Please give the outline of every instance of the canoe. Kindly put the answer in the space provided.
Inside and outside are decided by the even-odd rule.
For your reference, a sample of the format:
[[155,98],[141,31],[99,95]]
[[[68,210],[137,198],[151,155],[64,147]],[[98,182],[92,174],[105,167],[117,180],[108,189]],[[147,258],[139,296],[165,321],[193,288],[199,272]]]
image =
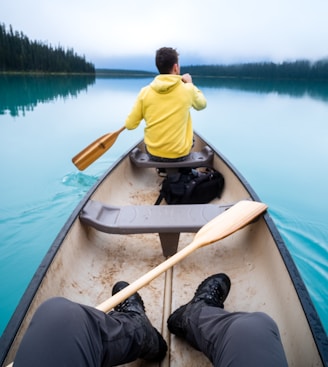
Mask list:
[[[113,284],[121,279],[131,283],[169,259],[192,243],[199,228],[234,204],[245,200],[260,202],[259,198],[247,182],[228,160],[196,133],[193,159],[201,161],[200,166],[210,164],[224,175],[225,185],[222,195],[208,204],[201,205],[173,206],[164,204],[154,207],[163,178],[145,158],[143,142],[139,143],[118,160],[91,189],[69,218],[42,261],[1,337],[0,356],[1,365],[6,366],[13,362],[18,346],[36,308],[45,300],[54,296],[62,296],[74,301],[93,306],[99,306],[110,297]],[[207,276],[221,272],[227,273],[231,279],[232,284],[230,293],[225,303],[225,309],[232,311],[263,311],[270,315],[278,324],[289,366],[323,366],[328,364],[328,343],[326,334],[300,275],[268,211],[257,219],[241,229],[188,255],[149,282],[139,290],[146,306],[147,315],[169,344],[169,352],[162,366],[210,366],[209,361],[200,353],[169,333],[166,326],[166,320],[171,312],[191,299],[198,284]],[[135,361],[128,366],[145,366],[144,361]],[[174,215],[174,224],[169,218]]]

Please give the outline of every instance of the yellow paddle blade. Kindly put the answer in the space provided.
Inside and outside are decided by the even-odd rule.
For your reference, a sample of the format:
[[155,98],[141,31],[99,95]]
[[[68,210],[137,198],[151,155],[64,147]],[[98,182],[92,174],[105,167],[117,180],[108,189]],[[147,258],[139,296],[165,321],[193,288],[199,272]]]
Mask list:
[[94,141],[75,156],[72,159],[73,164],[80,170],[83,170],[96,160],[108,150],[115,142],[118,136],[126,127],[122,127],[122,128],[115,132],[106,134]]

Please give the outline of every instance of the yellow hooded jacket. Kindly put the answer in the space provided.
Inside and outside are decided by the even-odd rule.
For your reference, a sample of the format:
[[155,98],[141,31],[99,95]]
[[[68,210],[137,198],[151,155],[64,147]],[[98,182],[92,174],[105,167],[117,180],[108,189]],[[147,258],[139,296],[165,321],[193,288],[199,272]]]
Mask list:
[[191,149],[193,141],[193,130],[190,109],[192,107],[197,110],[205,109],[206,105],[206,100],[203,94],[193,83],[183,83],[180,75],[168,74],[160,74],[147,86],[141,89],[134,106],[125,123],[125,127],[130,130],[137,128],[143,118],[146,123],[144,134],[144,139],[148,152],[155,156],[174,159],[183,156],[188,155]]

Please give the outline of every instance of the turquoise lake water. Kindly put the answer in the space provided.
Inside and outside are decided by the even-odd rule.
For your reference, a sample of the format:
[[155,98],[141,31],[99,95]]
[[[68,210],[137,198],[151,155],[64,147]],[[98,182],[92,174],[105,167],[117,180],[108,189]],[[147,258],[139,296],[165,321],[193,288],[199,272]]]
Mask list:
[[[116,130],[122,126],[140,88],[148,83],[151,79],[123,78],[8,77],[0,76],[0,176],[0,334],[2,333],[19,300],[50,245],[72,211],[88,190],[106,169],[143,136],[142,127],[134,131],[124,131],[111,149],[84,172],[79,172],[70,161],[72,157],[91,142],[105,133]],[[249,182],[262,201],[268,204],[270,213],[284,239],[303,278],[327,332],[328,314],[326,310],[328,297],[328,174],[327,170],[328,154],[328,86],[323,84],[251,82],[200,80],[194,82],[202,89],[208,100],[208,107],[203,111],[192,111],[194,128],[212,145],[222,152]]]

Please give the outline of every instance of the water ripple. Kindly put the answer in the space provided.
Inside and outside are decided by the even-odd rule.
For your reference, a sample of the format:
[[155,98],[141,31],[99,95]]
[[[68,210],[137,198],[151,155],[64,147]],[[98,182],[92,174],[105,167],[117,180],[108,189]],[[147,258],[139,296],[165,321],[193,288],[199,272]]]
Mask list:
[[324,325],[328,325],[328,316],[326,312],[326,305],[328,298],[328,288],[327,284],[328,274],[328,243],[327,245],[328,231],[327,224],[320,220],[306,220],[299,214],[292,213],[284,208],[271,208],[270,211],[279,231],[281,234],[301,274],[305,284],[313,301],[315,306],[321,315],[322,319]]
[[67,186],[71,186],[75,188],[82,189],[80,188],[85,189],[84,188],[88,189],[98,180],[98,176],[90,175],[80,172],[71,172],[64,176],[62,180],[62,183]]

